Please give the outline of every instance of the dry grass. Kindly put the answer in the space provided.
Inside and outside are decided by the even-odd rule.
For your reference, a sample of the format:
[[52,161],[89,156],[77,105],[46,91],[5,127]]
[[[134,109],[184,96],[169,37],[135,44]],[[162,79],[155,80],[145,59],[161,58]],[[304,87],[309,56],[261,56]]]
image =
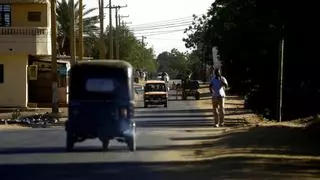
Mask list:
[[18,125],[0,125],[0,131],[5,130],[20,129],[24,129],[29,127],[26,127]]

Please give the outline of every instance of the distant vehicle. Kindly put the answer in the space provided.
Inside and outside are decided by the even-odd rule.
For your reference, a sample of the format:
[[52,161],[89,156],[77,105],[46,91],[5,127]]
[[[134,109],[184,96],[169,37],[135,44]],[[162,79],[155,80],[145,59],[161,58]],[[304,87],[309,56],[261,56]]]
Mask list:
[[135,123],[133,119],[134,107],[134,88],[132,80],[133,76],[132,66],[128,62],[117,60],[93,60],[89,61],[79,61],[72,67],[70,72],[69,111],[69,118],[66,122],[65,126],[66,134],[66,145],[67,151],[71,151],[73,149],[76,142],[81,142],[87,139],[99,138],[102,144],[104,150],[108,149],[110,140],[115,139],[121,142],[125,142],[131,151],[135,151],[136,149]]
[[146,81],[144,88],[144,107],[148,109],[148,105],[164,105],[164,107],[167,107],[168,105],[168,88],[165,82],[160,80],[149,80],[151,81]]
[[157,79],[159,80],[166,81],[164,82],[168,83],[170,79],[168,73],[164,72],[159,72],[157,76]]

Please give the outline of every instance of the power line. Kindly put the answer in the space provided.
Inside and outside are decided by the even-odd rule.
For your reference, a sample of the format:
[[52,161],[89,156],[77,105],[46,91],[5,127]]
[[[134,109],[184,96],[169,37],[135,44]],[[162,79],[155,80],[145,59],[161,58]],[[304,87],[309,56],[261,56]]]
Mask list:
[[131,26],[134,28],[143,28],[153,26],[164,26],[169,24],[173,24],[188,23],[192,23],[192,20],[183,20],[181,21],[169,21],[162,23],[152,23],[144,25],[138,25],[140,26],[136,25]]
[[182,27],[182,26],[186,27],[191,25],[193,23],[191,22],[182,22],[180,23],[174,23],[159,25],[144,27],[135,27],[129,26],[129,29],[132,30],[137,30],[135,31],[142,30],[149,30],[160,29],[164,28],[177,27]]
[[163,29],[172,29],[180,27],[180,28],[184,27],[185,30],[187,27],[187,25],[173,25],[171,26],[167,26],[155,28],[150,28],[146,29],[148,28],[144,29],[130,29],[130,30],[135,32],[146,31],[160,30]]
[[130,30],[137,31],[143,31],[150,30],[163,29],[177,27],[186,27],[192,24],[190,23],[185,23],[181,24],[171,24],[160,26],[154,26],[142,28],[130,28]]
[[175,29],[177,30],[163,31],[152,32],[146,33],[135,33],[133,34],[138,35],[142,34],[146,36],[152,36],[166,34],[178,32],[184,31],[186,29]]
[[189,16],[180,18],[166,20],[160,21],[152,22],[140,24],[134,25],[137,26],[149,26],[151,24],[159,24],[163,23],[174,22],[188,19],[193,20],[193,16]]
[[156,38],[152,37],[147,39],[159,40],[170,41],[182,41],[182,39],[176,39],[162,38]]
[[133,31],[133,33],[140,34],[146,34],[155,33],[170,32],[180,31],[184,31],[186,29],[174,29],[170,30],[160,31],[144,32],[141,32],[137,31],[139,32]]

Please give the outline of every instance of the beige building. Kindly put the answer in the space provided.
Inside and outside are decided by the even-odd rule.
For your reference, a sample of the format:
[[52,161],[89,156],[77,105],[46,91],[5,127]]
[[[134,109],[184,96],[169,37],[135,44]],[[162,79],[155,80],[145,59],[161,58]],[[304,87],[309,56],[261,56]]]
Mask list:
[[[41,60],[37,57],[48,57],[51,53],[50,10],[50,0],[0,0],[0,107],[14,107],[18,106],[23,107],[27,107],[31,97],[34,101],[38,101],[38,95],[51,93],[50,84],[50,77],[44,77],[40,81],[45,82],[46,89],[39,86],[39,82],[33,79],[32,84],[28,75],[28,67],[33,64],[35,64],[35,60]],[[38,75],[42,74],[38,71]]]

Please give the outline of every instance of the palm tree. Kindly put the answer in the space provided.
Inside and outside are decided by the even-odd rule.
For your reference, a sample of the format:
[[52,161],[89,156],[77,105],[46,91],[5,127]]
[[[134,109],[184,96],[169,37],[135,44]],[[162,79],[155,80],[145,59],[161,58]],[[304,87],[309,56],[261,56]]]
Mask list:
[[[78,27],[79,21],[79,3],[77,0],[74,4],[74,7],[71,7],[71,0],[62,0],[57,2],[57,7],[56,11],[57,15],[57,38],[58,50],[60,54],[70,55],[70,32],[71,18],[70,20],[72,9],[74,9],[75,15],[74,14],[75,20],[75,34],[78,38],[79,31],[79,25]],[[87,39],[92,39],[93,38],[94,39],[99,28],[95,25],[99,22],[99,20],[98,16],[90,16],[88,17],[89,14],[98,9],[96,8],[90,8],[92,9],[85,10],[83,14],[83,35],[85,36],[84,49],[85,49],[88,44]],[[84,4],[83,9],[85,9],[85,5]],[[78,39],[77,37],[76,40],[78,43]],[[91,43],[93,42],[90,40],[90,44]]]

